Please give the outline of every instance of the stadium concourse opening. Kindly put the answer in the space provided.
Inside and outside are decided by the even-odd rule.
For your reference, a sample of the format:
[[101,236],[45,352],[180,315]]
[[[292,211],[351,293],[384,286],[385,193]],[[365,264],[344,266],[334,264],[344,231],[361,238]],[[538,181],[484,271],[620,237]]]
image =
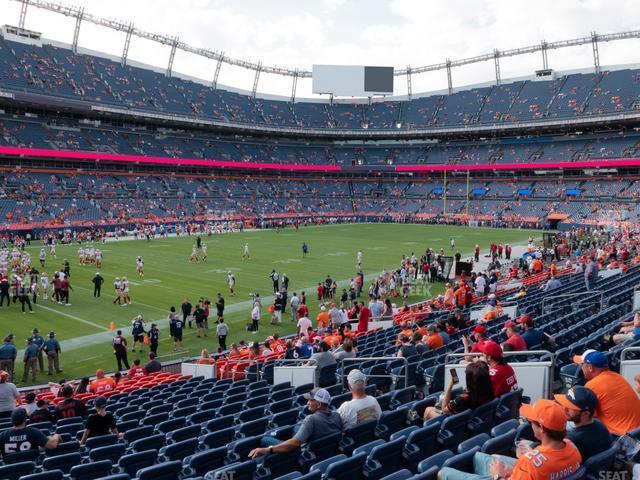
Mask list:
[[[638,475],[637,454],[640,437],[640,243],[640,68],[601,66],[599,44],[640,37],[636,31],[578,37],[416,68],[342,67],[328,71],[324,88],[332,98],[299,98],[296,81],[310,78],[310,71],[250,62],[73,7],[37,0],[19,1],[18,27],[6,25],[0,33],[0,385],[0,478],[29,480],[80,479],[278,480],[572,479]],[[75,19],[72,45],[53,41],[25,26],[34,8]],[[81,25],[88,23],[125,33],[123,53],[118,57],[81,48]],[[567,72],[550,69],[546,50],[587,45],[593,55],[593,67]],[[161,70],[129,59],[129,44],[142,37],[169,48],[169,64]],[[177,50],[215,61],[213,82],[187,78],[172,69]],[[495,83],[453,89],[452,69],[488,60],[495,69]],[[543,68],[534,75],[509,80],[501,76],[501,58],[542,53]],[[435,71],[447,73],[448,89],[434,94],[412,92],[415,75]],[[218,79],[222,65],[251,70],[253,90],[224,87]],[[262,95],[258,91],[261,73],[292,78],[291,96]],[[400,77],[407,83],[407,96],[392,95]],[[339,99],[337,93],[357,91],[363,98]],[[352,83],[337,82],[337,69],[347,72]]]

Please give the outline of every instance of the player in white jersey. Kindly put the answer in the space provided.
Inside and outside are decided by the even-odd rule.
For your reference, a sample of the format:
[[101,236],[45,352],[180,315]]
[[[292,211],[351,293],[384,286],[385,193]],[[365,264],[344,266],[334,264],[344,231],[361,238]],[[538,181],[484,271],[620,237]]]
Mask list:
[[95,252],[95,260],[96,266],[97,268],[101,268],[102,264],[102,252],[100,249],[96,249]]
[[45,266],[46,256],[46,252],[44,248],[41,248],[40,250],[39,257],[40,263],[42,268],[46,267]]
[[14,247],[11,253],[12,262],[12,267],[18,267],[20,264],[20,253],[18,249]]
[[250,254],[249,247],[248,243],[245,243],[242,256],[242,259],[249,259],[251,258]]
[[230,271],[228,273],[228,284],[229,288],[230,296],[235,296],[235,284],[236,282],[234,274]]
[[116,297],[113,302],[115,304],[122,304],[122,290],[121,292],[122,285],[121,281],[119,277],[116,277],[114,283],[115,297]]
[[47,293],[49,284],[49,280],[47,275],[46,272],[43,272],[40,277],[41,289],[43,293],[43,297],[45,301],[46,300],[48,299],[48,295]]
[[201,248],[202,252],[202,260],[205,261],[208,257],[208,249],[206,245],[206,244],[203,243]]
[[51,243],[50,248],[50,255],[55,259],[57,259],[56,248],[55,241]]
[[189,260],[190,264],[192,262],[197,262],[199,261],[197,253],[197,249],[196,245],[193,245],[191,254]]
[[363,252],[360,250],[358,250],[356,256],[358,270],[360,267],[361,269],[363,257]]
[[144,262],[142,257],[140,256],[138,256],[136,260],[136,270],[141,277],[144,277]]
[[121,286],[122,294],[123,306],[127,305],[131,305],[131,300],[129,290],[129,282],[126,277],[122,278]]
[[80,265],[84,265],[86,261],[85,252],[86,251],[82,248],[79,248],[78,251],[79,263]]

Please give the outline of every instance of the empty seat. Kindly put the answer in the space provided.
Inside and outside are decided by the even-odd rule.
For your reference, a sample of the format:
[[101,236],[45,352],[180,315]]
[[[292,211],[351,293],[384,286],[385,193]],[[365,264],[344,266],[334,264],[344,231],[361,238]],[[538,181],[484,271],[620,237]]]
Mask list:
[[110,445],[93,449],[89,453],[89,458],[94,462],[105,460],[110,460],[113,464],[117,463],[120,458],[125,454],[126,450],[126,445],[122,444],[117,444],[115,445]]
[[329,466],[339,461],[344,460],[348,458],[345,454],[340,454],[329,458],[315,463],[311,467],[309,473],[317,472],[321,475],[323,475]]
[[491,438],[488,434],[482,433],[469,438],[458,445],[457,452],[459,454],[467,451],[474,447],[482,447],[486,441],[490,440]]
[[137,480],[174,480],[180,478],[180,474],[182,469],[182,461],[170,461],[155,465],[143,468],[137,472]]
[[265,456],[262,465],[256,469],[255,480],[264,480],[283,475],[290,472],[298,467],[298,452],[296,451],[285,453],[275,453]]
[[147,437],[153,434],[154,426],[148,425],[129,430],[123,434],[123,439],[130,444],[134,442],[139,439]]
[[506,433],[511,430],[515,430],[519,425],[518,419],[512,419],[505,422],[501,423],[497,425],[492,428],[490,433],[491,437],[495,437],[504,433]]
[[375,431],[377,437],[388,440],[391,434],[395,433],[397,431],[401,430],[407,426],[407,415],[409,411],[409,407],[406,407],[391,411],[383,411],[378,421]]
[[8,465],[0,466],[0,477],[4,480],[18,480],[22,476],[28,475],[34,473],[35,469],[35,462],[27,461],[29,462],[21,462]]
[[347,459],[338,461],[329,466],[325,472],[323,478],[327,480],[358,480],[363,478],[362,473],[363,467],[367,457],[363,452],[362,454],[354,455]]
[[377,480],[402,468],[402,451],[405,441],[404,437],[396,440],[387,442],[382,445],[376,446],[370,453],[367,458],[363,468],[363,475],[368,479],[372,479]]
[[475,455],[480,449],[477,445],[463,452],[453,456],[444,461],[442,468],[447,467],[466,472],[470,473],[474,473],[474,469],[473,460]]
[[166,444],[179,442],[188,439],[193,438],[197,438],[201,433],[201,425],[191,425],[169,432],[166,436]]
[[186,477],[195,476],[201,476],[210,471],[220,468],[224,466],[227,452],[227,447],[219,447],[194,454],[184,459],[183,463],[184,467],[183,472]]
[[135,477],[138,470],[148,467],[154,464],[157,458],[157,452],[154,450],[148,450],[125,455],[119,459],[118,467],[122,472],[126,473],[132,477]]
[[42,467],[46,470],[60,470],[67,474],[69,473],[72,467],[81,463],[82,459],[82,455],[77,452],[45,458],[42,463]]
[[508,455],[512,454],[514,447],[514,443],[516,436],[516,430],[510,430],[505,433],[489,439],[481,446],[481,451],[488,454],[495,454]]
[[421,460],[434,454],[440,450],[440,446],[437,440],[440,427],[439,423],[423,427],[409,434],[404,445],[402,455],[407,465],[412,471],[416,471],[418,464]]
[[248,455],[250,451],[260,446],[261,437],[248,437],[243,439],[239,440],[228,446],[227,463],[236,462],[243,462],[249,459]]
[[260,435],[264,434],[268,426],[269,422],[269,418],[262,418],[243,423],[238,429],[238,433],[248,437]]
[[443,449],[448,449],[452,450],[456,449],[458,444],[466,438],[466,427],[472,414],[471,409],[458,414],[452,415],[446,418],[442,421],[438,435],[438,441],[441,445]]
[[350,456],[354,449],[360,446],[375,440],[375,429],[378,422],[374,420],[369,421],[358,424],[345,429],[340,445],[340,451]]
[[88,438],[85,443],[85,447],[90,450],[96,448],[115,444],[118,440],[118,436],[113,434],[104,435]]
[[483,433],[487,433],[492,429],[495,424],[496,411],[499,403],[499,399],[495,399],[474,409],[471,417],[468,423],[467,427],[469,431],[475,434]]
[[234,437],[236,432],[234,427],[230,427],[225,429],[219,430],[215,432],[209,433],[201,437],[200,438],[200,442],[205,445],[209,448],[217,448],[228,444],[232,441]]
[[248,408],[248,409],[241,412],[238,416],[238,420],[242,422],[246,422],[258,419],[264,418],[264,402],[261,406],[252,408]]
[[155,431],[159,433],[166,434],[171,431],[176,430],[185,426],[186,421],[184,417],[180,418],[174,418],[158,423],[155,427]]
[[609,449],[582,461],[586,471],[586,475],[590,478],[601,478],[601,472],[611,471],[618,451],[617,446],[614,446]]
[[111,473],[112,465],[111,461],[107,460],[100,461],[74,466],[71,470],[69,475],[72,480],[93,480],[99,478],[108,476]]
[[304,449],[300,452],[299,459],[299,463],[305,473],[316,462],[329,458],[338,454],[339,452],[339,444],[342,437],[342,433],[336,433],[321,437],[306,444]]
[[283,426],[290,425],[297,423],[299,413],[299,409],[291,409],[284,411],[280,412],[273,415],[270,422],[270,427],[275,428]]
[[217,480],[233,478],[235,480],[253,480],[254,474],[256,467],[256,463],[254,460],[251,460],[240,463],[234,463],[223,468],[209,472],[204,476],[205,480]]
[[417,467],[417,471],[421,473],[425,472],[432,468],[437,467],[435,468],[440,469],[445,461],[449,458],[453,457],[454,453],[449,450],[443,450],[443,451],[436,453],[421,461],[419,463]]
[[213,432],[227,428],[233,426],[235,422],[233,415],[229,415],[213,419],[205,424],[204,429],[208,432]]
[[139,452],[147,450],[158,450],[164,446],[165,438],[165,434],[156,434],[143,438],[139,439],[130,444],[130,449],[135,452]]
[[195,453],[196,450],[199,444],[199,440],[196,438],[192,438],[177,442],[162,448],[159,452],[159,457],[163,460],[173,461],[177,460],[181,461],[185,458]]
[[512,419],[517,419],[519,415],[519,408],[522,401],[523,389],[518,389],[518,390],[504,394],[499,398],[499,402],[496,411],[496,417],[499,423]]
[[64,480],[64,473],[60,470],[48,470],[50,471],[45,471],[38,473],[31,474],[19,477],[20,480]]

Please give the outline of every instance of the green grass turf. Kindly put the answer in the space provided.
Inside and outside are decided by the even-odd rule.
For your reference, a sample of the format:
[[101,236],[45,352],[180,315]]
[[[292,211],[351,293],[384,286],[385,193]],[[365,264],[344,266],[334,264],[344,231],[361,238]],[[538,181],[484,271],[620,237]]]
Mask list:
[[[319,310],[315,286],[329,274],[336,280],[350,280],[356,273],[356,251],[360,248],[364,252],[363,266],[367,281],[384,268],[397,268],[402,254],[420,253],[429,247],[452,253],[449,243],[452,236],[463,257],[470,256],[476,242],[486,252],[491,241],[514,244],[525,242],[532,231],[440,226],[382,224],[357,224],[288,229],[278,233],[272,230],[248,232],[202,237],[209,249],[209,260],[195,264],[187,263],[195,238],[154,239],[150,242],[135,240],[109,242],[102,246],[104,257],[101,273],[105,280],[101,298],[93,299],[91,279],[96,271],[96,266],[79,266],[76,245],[57,247],[57,261],[48,256],[45,270],[51,279],[65,257],[71,261],[71,307],[40,299],[34,314],[21,314],[19,303],[0,310],[0,334],[15,333],[17,348],[22,349],[32,329],[37,326],[44,335],[52,329],[63,344],[61,363],[65,378],[75,378],[94,373],[97,368],[116,369],[116,364],[111,347],[110,323],[114,321],[116,327],[130,327],[132,318],[143,313],[147,322],[166,319],[170,305],[179,308],[185,296],[194,304],[201,296],[214,300],[217,292],[222,292],[227,302],[225,316],[231,331],[226,344],[242,339],[261,340],[274,333],[287,334],[295,331],[288,309],[280,326],[270,326],[265,300],[260,335],[252,335],[244,329],[250,318],[251,302],[249,292],[259,292],[263,297],[271,294],[271,282],[268,275],[273,268],[291,278],[290,292],[305,290],[313,321]],[[196,338],[195,330],[185,329],[183,351],[174,353],[165,324],[161,329],[159,353],[163,361],[198,355],[203,347],[215,352],[218,346],[213,329],[207,338]],[[132,305],[124,307],[113,304],[113,281],[116,276],[127,276],[131,282]],[[441,293],[442,284],[414,292],[412,302]],[[237,297],[228,297],[226,273],[229,269],[234,271],[237,283]],[[142,280],[135,271],[135,260],[138,255],[144,256],[145,276]],[[249,244],[252,257],[249,261],[241,259],[244,242]],[[40,246],[34,243],[29,249],[36,263]],[[309,256],[303,260],[301,252],[302,241],[309,245]],[[20,352],[16,372],[18,382],[23,372]],[[38,373],[37,384],[45,383],[51,377]],[[147,356],[129,352],[129,362],[139,356],[145,360]],[[215,324],[215,309],[211,310],[210,327]]]

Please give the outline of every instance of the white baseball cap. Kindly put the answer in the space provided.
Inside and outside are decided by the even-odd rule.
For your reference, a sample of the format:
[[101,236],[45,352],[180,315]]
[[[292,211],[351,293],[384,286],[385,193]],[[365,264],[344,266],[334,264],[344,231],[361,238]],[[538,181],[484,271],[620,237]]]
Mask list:
[[331,397],[328,391],[322,388],[315,388],[308,393],[303,395],[303,398],[310,400],[314,400],[321,403],[329,405],[331,400]]

